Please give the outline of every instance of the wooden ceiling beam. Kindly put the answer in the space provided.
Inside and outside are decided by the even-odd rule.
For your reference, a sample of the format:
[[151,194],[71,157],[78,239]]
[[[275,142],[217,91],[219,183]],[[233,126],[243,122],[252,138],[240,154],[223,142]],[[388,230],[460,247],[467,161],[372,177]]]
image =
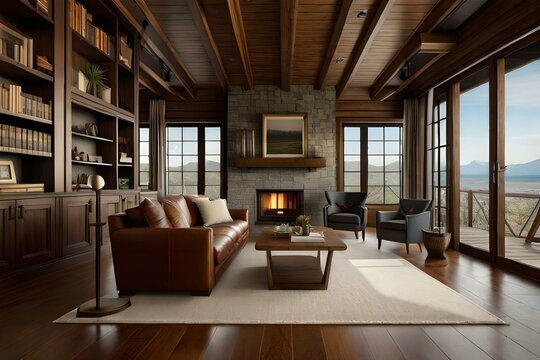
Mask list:
[[186,100],[186,96],[177,90],[177,88],[171,86],[145,64],[141,62],[139,65],[141,72],[140,80],[143,86],[156,93],[163,96],[168,93],[181,99]]
[[205,12],[199,0],[185,0],[186,4],[190,10],[195,24],[197,27],[202,39],[204,46],[215,72],[221,88],[224,93],[226,93],[229,85],[229,79],[218,47],[211,32]]
[[[135,0],[127,5],[125,1],[119,0],[111,0],[118,10],[124,17],[137,31],[140,35],[142,43],[155,54],[165,62],[165,63],[182,83],[184,87],[191,97],[194,97],[195,91],[195,83],[191,75],[179,57],[148,7],[143,0]],[[147,20],[152,27],[155,36],[150,36],[148,29],[142,25],[142,20]],[[138,12],[142,12],[142,19],[135,16]],[[158,45],[158,41],[163,43],[163,46]]]
[[298,9],[298,0],[280,0],[280,42],[281,64],[281,88],[285,91],[290,91],[292,80],[293,71],[294,51],[296,35],[296,29]]
[[[390,89],[395,89],[395,92],[399,92],[426,70],[438,60],[447,53],[453,51],[457,45],[457,37],[452,34],[426,33],[416,33],[407,43],[394,58],[379,77],[371,88],[371,99],[378,101],[382,101],[394,94],[388,91]],[[426,63],[398,87],[388,87],[387,85],[412,58],[418,53],[432,53],[439,54]]]
[[329,69],[331,64],[334,60],[334,56],[340,39],[353,2],[353,0],[343,0],[340,9],[336,22],[334,26],[333,31],[322,67],[321,68],[317,82],[315,86],[316,90],[321,90],[325,88],[327,84],[327,77]]
[[235,37],[241,59],[242,64],[246,80],[246,89],[252,90],[254,85],[252,68],[251,68],[248,50],[247,41],[243,24],[242,14],[241,13],[240,0],[227,0],[228,7],[230,15],[231,22]]
[[[433,31],[463,0],[440,0],[432,9],[419,26],[417,30],[398,53],[387,65],[375,81],[371,88],[371,96],[373,100],[382,100],[383,97],[381,93],[383,89],[398,73],[412,57],[411,54],[414,55],[421,35]],[[389,91],[385,91],[385,99],[388,92]]]
[[370,19],[369,24],[366,30],[362,31],[361,35],[357,41],[352,58],[348,63],[344,73],[338,85],[336,96],[338,99],[344,91],[349,87],[364,58],[367,54],[372,43],[385,21],[395,0],[380,0],[379,4],[376,11]]
[[[158,21],[154,16],[152,12],[144,0],[134,0],[137,5],[140,9],[165,46],[165,49],[152,49],[156,54],[161,57],[163,61],[169,60],[171,70],[179,79],[191,97],[195,97],[195,83],[187,68],[170,42],[167,36],[161,27]],[[161,56],[157,53],[161,53]]]

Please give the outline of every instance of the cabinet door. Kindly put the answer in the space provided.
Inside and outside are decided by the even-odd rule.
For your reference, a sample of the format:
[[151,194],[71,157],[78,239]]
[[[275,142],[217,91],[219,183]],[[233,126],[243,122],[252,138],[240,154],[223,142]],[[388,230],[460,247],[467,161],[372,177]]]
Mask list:
[[16,269],[20,269],[40,264],[52,260],[55,256],[57,244],[56,241],[56,229],[55,198],[39,198],[37,199],[31,199],[19,200],[16,202],[17,206],[15,263]]
[[92,207],[95,203],[95,196],[79,196],[75,197],[65,197],[61,199],[61,209],[62,213],[61,220],[63,257],[84,252],[91,250],[94,238],[92,235],[95,232],[90,230],[89,224],[95,222],[95,216],[91,211]]
[[15,223],[15,215],[16,205],[15,201],[0,201],[0,275],[13,271],[14,263]]
[[138,199],[138,195],[136,194],[129,194],[127,195],[121,195],[121,201],[122,211],[125,211],[126,209],[135,207],[139,205]]
[[106,195],[101,197],[101,221],[107,223],[103,228],[102,233],[103,244],[110,244],[109,228],[108,227],[108,216],[114,214],[122,212],[121,208],[121,201],[120,196],[116,195]]

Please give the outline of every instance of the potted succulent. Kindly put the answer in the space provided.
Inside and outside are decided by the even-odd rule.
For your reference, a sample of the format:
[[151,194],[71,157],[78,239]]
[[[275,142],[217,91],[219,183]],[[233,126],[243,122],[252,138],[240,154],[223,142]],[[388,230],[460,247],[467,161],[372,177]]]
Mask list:
[[86,92],[93,95],[100,98],[104,91],[107,87],[105,84],[106,78],[105,74],[106,70],[97,64],[87,63],[85,69],[84,74],[88,81]]

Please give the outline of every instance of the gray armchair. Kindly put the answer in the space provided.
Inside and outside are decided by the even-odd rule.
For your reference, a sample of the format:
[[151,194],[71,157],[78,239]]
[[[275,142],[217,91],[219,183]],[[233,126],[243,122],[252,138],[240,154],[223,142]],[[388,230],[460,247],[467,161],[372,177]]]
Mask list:
[[409,243],[417,243],[422,251],[421,244],[423,240],[423,235],[422,230],[426,230],[430,228],[431,208],[432,201],[428,199],[400,199],[400,209],[396,211],[376,211],[376,229],[378,241],[378,249],[380,249],[383,240],[405,243],[407,253],[409,253]]
[[367,193],[361,192],[346,192],[324,191],[328,204],[324,206],[323,212],[324,226],[339,230],[343,230],[354,231],[357,240],[358,238],[358,231],[362,231],[362,238],[365,242],[365,230],[367,222],[367,209],[365,205]]

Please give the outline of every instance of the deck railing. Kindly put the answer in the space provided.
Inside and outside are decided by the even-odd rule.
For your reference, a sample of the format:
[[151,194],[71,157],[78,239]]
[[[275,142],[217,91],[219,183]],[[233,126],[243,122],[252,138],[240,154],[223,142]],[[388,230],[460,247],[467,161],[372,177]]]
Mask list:
[[[540,223],[540,216],[539,212],[540,204],[540,194],[514,193],[507,193],[505,196],[505,235],[526,238],[529,242],[536,236]],[[460,221],[461,225],[485,230],[489,230],[489,192],[486,190],[460,190],[461,205],[460,208]]]

